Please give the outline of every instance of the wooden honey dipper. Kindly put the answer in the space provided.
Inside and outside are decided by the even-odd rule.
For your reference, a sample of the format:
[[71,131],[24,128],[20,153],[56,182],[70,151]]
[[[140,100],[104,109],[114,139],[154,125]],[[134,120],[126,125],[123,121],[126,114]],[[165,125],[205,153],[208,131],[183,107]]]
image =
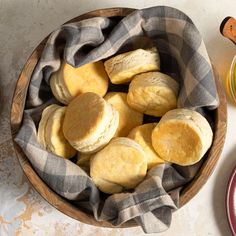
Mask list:
[[232,17],[229,16],[225,18],[222,22],[220,26],[220,31],[223,36],[229,39],[235,44],[236,44],[236,19],[235,19]]

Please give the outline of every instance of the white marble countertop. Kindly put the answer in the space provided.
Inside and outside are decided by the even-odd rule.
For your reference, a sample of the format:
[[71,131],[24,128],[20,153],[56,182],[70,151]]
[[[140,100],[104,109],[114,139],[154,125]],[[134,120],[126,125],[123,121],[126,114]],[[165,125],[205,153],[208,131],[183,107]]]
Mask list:
[[[118,0],[70,0],[66,1],[54,0],[50,1],[46,0],[31,1],[27,0],[0,0],[0,131],[0,235],[68,235],[72,236],[77,235],[145,235],[140,228],[124,229],[108,229],[95,227],[78,222],[59,212],[47,203],[32,187],[24,175],[14,154],[10,139],[9,119],[10,101],[17,78],[22,67],[36,45],[49,33],[58,26],[68,20],[85,12],[101,8],[118,7],[125,7],[142,8],[157,5],[166,5],[178,8],[190,16],[202,34],[209,54],[222,79],[226,78],[226,73],[233,57],[236,52],[236,47],[229,41],[221,36],[219,32],[219,26],[224,17],[230,15],[236,17],[236,0],[195,0],[191,1],[183,0],[174,1],[168,0]],[[231,172],[236,164],[236,141],[235,136],[236,106],[228,104],[228,129],[226,141],[223,152],[214,172],[206,184],[197,195],[189,203],[174,214],[172,224],[169,230],[159,235],[189,235],[193,236],[218,235],[230,235],[225,210],[224,201],[227,183]]]

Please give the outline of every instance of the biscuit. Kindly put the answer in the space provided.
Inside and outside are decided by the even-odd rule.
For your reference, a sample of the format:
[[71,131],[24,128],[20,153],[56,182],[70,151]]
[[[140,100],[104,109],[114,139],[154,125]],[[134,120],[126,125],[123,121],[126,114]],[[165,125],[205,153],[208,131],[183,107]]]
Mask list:
[[48,151],[53,153],[61,157],[65,158],[69,158],[73,157],[76,153],[76,151],[68,142],[65,138],[62,131],[62,124],[64,119],[65,111],[65,107],[61,107],[57,105],[54,104],[49,106],[43,111],[41,119],[39,123],[38,134],[38,140],[41,145]]
[[109,59],[104,63],[105,67],[105,68],[110,79],[113,84],[119,84],[126,83],[130,81],[131,81],[133,76],[143,72],[160,70],[160,59],[159,54],[156,48],[152,48],[148,49],[139,49],[121,54],[120,54]]
[[54,111],[60,107],[61,106],[55,105],[57,104],[54,104],[50,105],[43,110],[40,121],[38,127],[38,132],[37,134],[39,143],[44,147],[46,148],[46,142],[45,137],[46,125],[48,120],[50,116]]
[[137,127],[135,128],[129,133],[128,138],[130,138],[137,142],[143,149],[145,153],[147,160],[148,169],[149,169],[159,164],[165,163],[164,162],[164,160],[160,158],[158,154],[155,151],[152,146],[152,142],[151,138],[153,129],[156,127],[157,123],[149,123]]
[[80,94],[88,92],[92,92],[96,93],[101,96],[103,96],[106,94],[108,87],[109,79],[107,75],[102,61],[97,61],[99,62],[89,63],[77,68],[73,67],[65,62],[63,62],[60,68],[57,72],[53,73],[49,81],[52,92],[55,97],[59,101],[64,104],[68,104],[73,98]]
[[92,92],[88,92],[80,95],[71,101],[67,107],[64,121],[63,126],[63,131],[66,138],[74,148],[80,152],[87,153],[93,153],[97,151],[107,144],[111,139],[114,135],[118,127],[119,121],[119,113],[108,103],[100,96]]
[[145,114],[159,117],[163,115],[168,111],[174,109],[177,105],[178,83],[173,79],[169,76],[159,72],[149,72],[136,75],[129,85],[129,89],[127,97],[127,101],[130,106],[134,109]]
[[160,157],[165,160],[176,164],[185,166],[194,164],[200,160],[204,155],[210,147],[212,142],[213,137],[213,133],[211,128],[207,120],[199,113],[193,110],[187,109],[176,109],[168,112],[163,116],[157,125],[154,129],[152,133],[152,143],[153,147]]
[[113,139],[107,146],[94,155],[90,163],[90,175],[96,186],[102,191],[109,194],[122,192],[126,189],[133,189],[143,180],[146,175],[147,169],[147,161],[143,150],[140,145],[131,139],[122,137],[118,137]]
[[141,125],[143,121],[143,114],[132,109],[127,103],[127,94],[122,92],[108,92],[104,98],[107,102],[111,104],[119,113],[119,123],[118,128],[115,134],[115,137],[126,137],[131,130],[132,129],[137,126]]

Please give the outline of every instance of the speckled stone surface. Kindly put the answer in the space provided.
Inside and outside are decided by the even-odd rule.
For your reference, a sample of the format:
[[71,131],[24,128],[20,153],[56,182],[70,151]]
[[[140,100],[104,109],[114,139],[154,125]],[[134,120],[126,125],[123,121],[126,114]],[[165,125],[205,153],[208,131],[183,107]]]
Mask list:
[[[236,17],[236,0],[208,0],[190,1],[184,0],[174,1],[168,0],[164,1],[146,0],[118,0],[71,0],[65,1],[55,0],[51,1],[7,0],[0,0],[0,131],[0,235],[68,235],[72,236],[77,235],[110,235],[114,236],[133,235],[139,236],[144,234],[140,228],[124,229],[108,229],[95,227],[83,224],[70,218],[59,212],[47,203],[32,187],[22,172],[21,168],[15,156],[11,140],[9,121],[10,104],[14,89],[15,83],[22,67],[36,45],[55,28],[66,21],[85,12],[101,8],[116,7],[128,7],[141,8],[157,5],[165,5],[176,7],[189,15],[198,27],[203,36],[210,56],[221,77],[225,78],[231,60],[236,51],[236,46],[221,36],[218,29],[223,17],[230,15]],[[227,139],[222,156],[212,176],[196,197],[188,204],[174,214],[171,229],[159,235],[189,235],[193,236],[218,235],[230,235],[224,207],[224,199],[228,178],[236,163],[236,143],[235,134],[236,106],[228,104],[229,115]]]

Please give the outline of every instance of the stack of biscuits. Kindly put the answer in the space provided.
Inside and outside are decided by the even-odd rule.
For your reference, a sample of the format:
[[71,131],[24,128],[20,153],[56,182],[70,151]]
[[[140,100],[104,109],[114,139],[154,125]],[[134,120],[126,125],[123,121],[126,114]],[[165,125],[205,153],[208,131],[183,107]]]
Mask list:
[[[205,154],[212,144],[213,132],[207,120],[199,113],[190,109],[177,109],[177,104],[179,85],[171,76],[160,72],[160,57],[156,47],[148,49],[139,49],[114,56],[108,59],[91,63],[75,68],[65,62],[61,63],[61,68],[50,77],[50,85],[52,92],[61,105],[52,104],[43,111],[38,128],[38,140],[42,147],[61,158],[69,159],[76,156],[78,165],[89,174],[97,187],[103,192],[109,194],[123,192],[134,189],[145,177],[149,169],[164,163],[174,163],[180,165],[191,165],[199,161]],[[125,84],[129,86],[128,93],[111,91],[111,83],[121,88]],[[155,123],[144,123],[144,113],[146,117],[150,116],[154,117]]]

